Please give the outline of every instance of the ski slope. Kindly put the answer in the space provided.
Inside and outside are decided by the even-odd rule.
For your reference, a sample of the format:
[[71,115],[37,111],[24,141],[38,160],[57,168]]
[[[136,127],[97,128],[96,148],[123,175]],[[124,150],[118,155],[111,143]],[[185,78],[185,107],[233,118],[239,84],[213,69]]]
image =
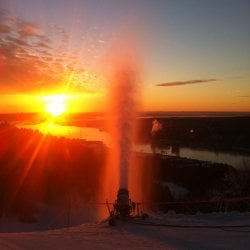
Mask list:
[[117,221],[117,225],[113,227],[108,226],[107,221],[86,223],[76,226],[55,229],[34,231],[35,225],[23,225],[23,231],[19,228],[20,232],[9,232],[14,230],[14,224],[12,221],[12,227],[7,227],[8,222],[5,220],[5,233],[2,222],[0,237],[0,249],[97,249],[238,249],[249,249],[250,245],[250,213],[240,213],[236,212],[230,213],[219,213],[190,215],[176,214],[173,211],[166,214],[150,214],[149,218],[144,221],[140,220]]

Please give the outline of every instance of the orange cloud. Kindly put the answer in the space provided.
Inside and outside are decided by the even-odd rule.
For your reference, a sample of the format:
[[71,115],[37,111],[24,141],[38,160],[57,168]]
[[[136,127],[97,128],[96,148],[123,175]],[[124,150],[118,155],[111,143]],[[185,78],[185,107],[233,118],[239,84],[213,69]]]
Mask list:
[[36,25],[30,22],[21,22],[18,24],[19,28],[18,26],[18,31],[19,35],[23,37],[26,36],[32,36],[41,35],[42,31],[41,28],[40,28]]
[[[12,17],[8,11],[0,9],[0,33],[1,37],[0,44],[0,89],[1,93],[15,93],[44,91],[48,90],[52,91],[66,87],[68,91],[80,91],[90,93],[96,91],[91,87],[91,82],[96,81],[96,75],[92,72],[85,70],[78,55],[67,50],[67,41],[70,37],[64,30],[56,25],[46,27],[42,30],[37,24]],[[49,33],[53,33],[53,42],[48,35]]]

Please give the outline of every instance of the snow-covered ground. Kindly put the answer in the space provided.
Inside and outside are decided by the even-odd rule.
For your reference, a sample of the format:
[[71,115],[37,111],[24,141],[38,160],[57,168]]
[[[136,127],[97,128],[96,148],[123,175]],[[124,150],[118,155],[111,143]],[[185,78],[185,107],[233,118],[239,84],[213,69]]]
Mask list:
[[[0,249],[96,249],[142,249],[146,248],[151,249],[243,249],[249,249],[250,245],[250,213],[219,213],[188,215],[176,214],[172,211],[167,214],[152,214],[144,221],[140,220],[118,221],[116,226],[110,227],[106,221],[86,223],[76,226],[67,227],[59,229],[38,231],[32,231],[31,227],[35,228],[35,225],[23,225],[23,230],[19,227],[19,232],[5,232],[1,227],[0,240]],[[241,227],[228,227],[230,226],[243,226]],[[29,226],[31,231],[27,231]],[[221,225],[221,228],[216,227]]]

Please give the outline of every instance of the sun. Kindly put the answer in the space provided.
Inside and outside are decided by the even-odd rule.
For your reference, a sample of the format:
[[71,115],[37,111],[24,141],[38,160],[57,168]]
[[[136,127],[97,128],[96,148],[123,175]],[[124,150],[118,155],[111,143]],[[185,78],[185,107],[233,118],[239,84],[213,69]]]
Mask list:
[[49,113],[53,116],[58,116],[64,113],[65,111],[65,107],[63,102],[55,100],[52,101],[46,105],[46,109],[48,113]]
[[65,102],[67,98],[67,96],[63,95],[51,95],[43,98],[46,104],[45,103],[45,108],[46,112],[50,114],[50,115],[54,117],[59,116],[66,112],[66,107]]

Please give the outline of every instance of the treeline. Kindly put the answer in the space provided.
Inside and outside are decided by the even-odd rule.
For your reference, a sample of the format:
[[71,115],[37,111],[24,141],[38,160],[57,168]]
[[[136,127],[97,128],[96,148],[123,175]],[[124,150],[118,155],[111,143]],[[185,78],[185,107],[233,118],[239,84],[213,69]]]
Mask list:
[[87,142],[80,140],[62,138],[58,138],[48,135],[44,135],[35,131],[24,129],[17,129],[16,127],[6,124],[0,125],[0,215],[17,214],[23,221],[32,220],[32,215],[38,212],[38,204],[45,204],[49,205],[64,204],[70,198],[74,197],[83,201],[88,201],[95,200],[98,196],[102,177],[106,161],[106,148],[102,143],[94,142]]

